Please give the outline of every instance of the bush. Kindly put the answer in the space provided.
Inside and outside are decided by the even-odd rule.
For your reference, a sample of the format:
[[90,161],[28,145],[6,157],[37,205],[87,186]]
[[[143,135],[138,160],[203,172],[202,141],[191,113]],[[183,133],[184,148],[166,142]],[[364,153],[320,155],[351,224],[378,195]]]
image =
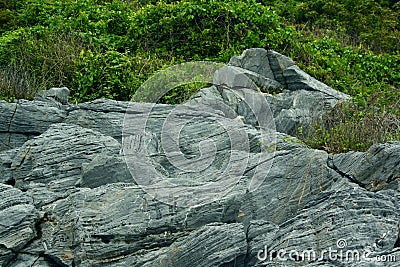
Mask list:
[[17,6],[17,0],[6,0],[8,1],[4,1],[0,2],[0,34],[12,29],[16,24],[15,17]]
[[[352,96],[358,105],[362,106],[374,104],[380,108],[386,108],[390,107],[400,99],[400,91],[395,89],[400,87],[400,55],[378,54],[355,47],[347,46],[343,47],[340,42],[332,38],[326,37],[315,40],[310,39],[310,37],[302,37],[303,39],[291,50],[291,56],[295,59],[302,69],[318,79],[336,89]],[[384,95],[385,98],[380,97],[380,101],[376,101],[377,95]]]
[[159,1],[156,5],[148,5],[138,11],[133,15],[132,24],[128,32],[132,48],[147,51],[153,51],[161,56],[181,55],[187,60],[207,59],[211,60],[226,61],[232,56],[249,47],[262,47],[268,49],[282,50],[288,44],[295,29],[283,26],[279,17],[267,7],[250,0],[241,2],[231,1],[211,1],[197,0],[195,1],[182,1],[172,4],[167,4]]
[[[86,51],[82,50],[80,55],[75,62],[75,71],[71,83],[71,88],[73,88],[72,98],[79,102],[92,100],[103,97],[126,101],[131,99],[134,93],[147,78],[149,73],[153,73],[161,68],[165,68],[167,64],[164,60],[160,59],[153,55],[147,54],[139,54],[133,55],[128,52],[122,53],[115,51],[107,51],[104,53],[95,52],[90,50]],[[174,63],[170,61],[169,64]]]
[[[374,51],[382,53],[388,52],[396,54],[400,47],[400,37],[399,39],[400,23],[399,19],[400,11],[400,4],[393,1],[355,0],[334,1],[312,0],[298,0],[284,1],[276,0],[272,2],[279,14],[286,18],[291,22],[298,25],[303,29],[306,28],[317,34],[322,29],[328,29],[334,31],[340,29],[344,31],[342,37],[346,44],[356,46],[361,45]],[[272,1],[262,1],[268,5]]]
[[[23,96],[28,99],[32,98],[37,91],[56,86],[69,86],[75,68],[74,61],[79,55],[79,53],[85,46],[82,42],[80,37],[71,33],[66,34],[49,31],[42,27],[38,27],[29,31],[22,30],[15,32],[15,35],[4,35],[1,41],[0,63],[4,73],[9,73],[5,77],[14,77],[10,73],[18,72],[22,72],[16,76],[25,77],[26,84],[29,84],[29,88],[23,89],[21,83],[18,90],[20,93],[13,95],[15,91],[6,89],[3,84],[0,88],[2,92],[2,98],[7,98]],[[28,89],[29,93],[23,93],[23,91]]]
[[[346,151],[350,149],[363,149],[369,144],[360,137],[356,140],[347,138],[339,150],[333,149],[335,140],[341,140],[338,135],[346,136],[346,131],[365,127],[359,131],[369,138],[368,132],[375,131],[375,120],[382,121],[382,114],[391,120],[399,115],[400,84],[399,24],[400,4],[390,0],[325,1],[275,0],[270,1],[196,0],[169,1],[149,0],[144,1],[102,0],[65,1],[13,0],[0,3],[0,20],[2,24],[0,40],[0,99],[31,98],[38,90],[58,86],[65,86],[71,89],[71,101],[81,102],[106,97],[122,100],[130,100],[139,86],[157,71],[182,62],[204,60],[226,63],[231,56],[239,54],[245,49],[252,47],[272,49],[292,57],[302,69],[334,88],[349,94],[353,97],[357,107],[341,107],[346,119],[344,124],[334,125],[319,121],[309,144],[319,148],[326,146],[329,151]],[[175,88],[159,101],[174,104],[183,102],[204,85],[194,83]],[[351,117],[347,109],[365,114],[362,119],[358,116]],[[327,120],[339,119],[333,112]],[[397,136],[392,130],[387,129],[392,136]]]
[[[19,10],[17,23],[21,28],[12,31],[0,38],[0,66],[6,68],[14,64],[29,71],[29,75],[37,80],[35,91],[54,86],[65,86],[71,88],[73,100],[80,102],[102,97],[107,97],[119,100],[129,100],[141,83],[153,74],[157,69],[185,61],[206,60],[225,62],[232,56],[249,47],[260,47],[276,49],[283,49],[294,32],[294,28],[288,28],[281,23],[279,17],[268,8],[250,0],[242,2],[228,1],[180,1],[172,3],[148,1],[153,3],[137,5],[128,1],[96,1],[92,0],[74,1],[25,1],[26,5]],[[162,99],[170,103],[178,103],[186,98],[193,92],[194,86],[186,86],[175,90],[168,96]],[[180,90],[187,91],[178,96]]]
[[[324,116],[319,120],[314,121],[311,126],[304,129],[301,127],[297,136],[306,144],[313,148],[325,150],[330,153],[339,153],[351,151],[366,151],[371,145],[394,140],[400,140],[400,117],[385,111],[381,111],[372,106],[362,108],[353,103],[343,103],[338,105],[328,114]],[[398,110],[400,106],[396,106]]]
[[32,99],[35,95],[39,87],[39,82],[35,78],[30,76],[30,72],[22,68],[18,65],[9,65],[8,67],[0,70],[0,100],[12,101],[15,99]]

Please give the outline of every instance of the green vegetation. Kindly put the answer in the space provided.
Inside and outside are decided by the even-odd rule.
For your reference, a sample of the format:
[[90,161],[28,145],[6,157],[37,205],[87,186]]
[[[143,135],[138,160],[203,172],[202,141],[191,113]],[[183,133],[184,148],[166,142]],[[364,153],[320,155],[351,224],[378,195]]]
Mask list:
[[[141,83],[159,69],[182,62],[196,60],[206,60],[225,62],[232,56],[241,52],[248,47],[261,47],[282,50],[295,33],[294,28],[285,26],[280,18],[268,7],[253,1],[238,2],[234,1],[181,1],[170,3],[153,1],[153,5],[129,1],[96,1],[92,0],[76,1],[38,1],[17,1],[18,8],[14,11],[12,23],[8,23],[16,26],[4,32],[0,39],[0,64],[5,70],[16,64],[22,73],[28,72],[37,82],[33,85],[37,90],[55,86],[66,86],[72,89],[72,97],[78,102],[90,100],[101,97],[109,97],[120,100],[129,100]],[[16,91],[24,92],[24,88],[18,88],[18,84],[10,88],[2,88],[2,97],[8,99],[16,95]],[[17,95],[29,98],[33,95],[21,93]],[[171,103],[175,102],[173,98],[168,98]]]
[[[352,150],[364,150],[372,143],[400,139],[399,129],[400,69],[400,4],[391,0],[351,0],[327,2],[320,0],[258,0],[233,1],[199,0],[165,1],[77,0],[54,1],[45,0],[4,0],[0,4],[0,99],[11,101],[16,98],[31,99],[38,90],[56,86],[65,86],[71,89],[72,102],[80,102],[105,97],[121,100],[129,100],[142,83],[156,71],[179,63],[196,60],[207,60],[226,63],[231,56],[239,54],[246,48],[255,47],[273,49],[290,57],[304,70],[323,82],[354,97],[354,104],[340,106],[328,117],[315,123],[313,128],[298,134],[302,140],[310,146],[337,153]],[[174,89],[160,100],[165,103],[181,103],[200,88],[195,85],[187,85]]]
[[303,1],[293,0],[283,1],[279,0],[263,1],[266,5],[272,2],[279,14],[298,27],[311,31],[319,36],[331,36],[336,38],[345,45],[349,45],[356,46],[361,45],[376,52],[391,53],[397,53],[400,46],[399,31],[399,17],[400,3],[395,0],[344,0],[340,1],[304,0]]
[[330,153],[338,153],[350,151],[366,151],[372,145],[376,143],[382,143],[395,140],[400,140],[400,117],[384,110],[380,110],[373,107],[361,107],[353,103],[348,104],[342,103],[335,107],[330,114],[328,114],[304,130],[302,126],[298,130],[298,137],[310,146],[316,148],[323,149]]

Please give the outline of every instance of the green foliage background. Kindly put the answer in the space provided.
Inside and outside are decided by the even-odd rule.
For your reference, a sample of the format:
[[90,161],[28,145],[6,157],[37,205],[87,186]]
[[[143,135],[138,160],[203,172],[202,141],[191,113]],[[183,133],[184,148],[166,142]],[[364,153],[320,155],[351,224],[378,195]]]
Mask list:
[[[336,0],[328,2],[320,0],[258,0],[233,1],[197,0],[167,1],[147,0],[136,1],[76,0],[56,1],[44,0],[4,0],[0,4],[0,99],[11,101],[16,98],[31,99],[38,90],[64,85],[72,90],[72,102],[80,102],[105,97],[121,100],[129,100],[142,83],[156,71],[178,63],[196,60],[207,60],[226,63],[231,56],[240,54],[245,48],[258,47],[273,49],[290,57],[304,70],[330,86],[353,96],[358,116],[348,116],[348,108],[342,108],[342,125],[333,125],[330,119],[317,122],[315,128],[305,136],[303,130],[299,135],[312,146],[334,152],[353,150],[365,150],[370,144],[399,138],[398,128],[386,125],[382,128],[385,134],[369,142],[361,139],[353,140],[344,128],[356,126],[363,120],[363,127],[371,127],[375,120],[369,120],[366,125],[364,118],[375,118],[376,122],[383,122],[382,114],[398,123],[400,92],[399,88],[400,76],[400,3],[392,0]],[[174,104],[184,101],[197,90],[195,85],[176,88],[161,100],[166,103]],[[342,137],[346,145],[330,144],[332,138]]]

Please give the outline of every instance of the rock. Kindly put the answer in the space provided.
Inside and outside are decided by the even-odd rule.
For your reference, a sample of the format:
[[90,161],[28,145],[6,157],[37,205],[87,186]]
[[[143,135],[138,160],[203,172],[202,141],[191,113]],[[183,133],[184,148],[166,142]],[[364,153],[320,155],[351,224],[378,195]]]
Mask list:
[[82,166],[82,178],[77,182],[76,186],[94,188],[103,185],[112,183],[125,182],[125,183],[134,182],[123,157],[110,154],[111,155],[103,154],[99,154],[91,161],[87,163]]
[[128,106],[127,103],[117,101],[108,99],[99,99],[91,102],[80,104],[69,109],[68,117],[66,118],[65,123],[78,125],[85,128],[91,129],[112,137],[120,142],[121,142],[122,138],[122,130],[123,122],[126,110]]
[[[291,59],[271,50],[269,51],[259,48],[254,48],[252,49],[248,49],[243,52],[241,56],[231,58],[229,65],[234,67],[238,67],[247,71],[252,72],[268,79],[273,80],[278,84],[286,85],[285,89],[292,91],[299,90],[299,89],[322,92],[329,96],[333,97],[339,100],[348,98],[347,95],[337,91],[318,81],[307,74],[298,67],[294,63]],[[234,68],[235,73],[239,72],[239,69]]]
[[[224,209],[223,202],[210,204],[204,207],[185,209],[160,203],[146,195],[140,187],[134,184],[114,184],[96,188],[91,190],[83,189],[65,199],[60,200],[43,208],[47,215],[47,219],[42,225],[42,239],[46,244],[47,249],[46,253],[58,262],[69,265],[73,262],[80,265],[100,266],[109,262],[113,262],[117,265],[139,266],[144,259],[155,264],[165,261],[170,266],[185,266],[187,262],[199,262],[198,266],[210,266],[209,262],[225,264],[236,261],[243,264],[247,246],[243,225],[238,223],[229,223],[228,209]],[[163,253],[153,258],[146,254],[161,249]],[[200,263],[207,251],[205,247],[209,247],[208,262]],[[225,224],[208,224],[208,222],[225,222]],[[62,255],[70,255],[68,258]],[[144,248],[149,251],[145,253]]]
[[28,134],[16,133],[11,133],[7,131],[8,132],[0,132],[0,152],[3,151],[19,147],[27,141],[37,136],[36,134],[32,134],[26,133]]
[[64,87],[60,88],[51,88],[48,90],[46,90],[40,91],[36,97],[39,100],[51,100],[59,102],[64,105],[68,104],[68,98],[70,91],[68,88]]
[[[304,126],[306,127],[315,119],[320,117],[330,111],[336,104],[349,98],[349,96],[337,91],[318,81],[304,72],[290,59],[274,51],[268,51],[260,48],[246,49],[241,56],[232,58],[229,63],[230,67],[226,67],[216,74],[216,84],[222,84],[234,89],[232,85],[236,83],[241,86],[252,89],[256,86],[260,87],[265,93],[279,93],[276,95],[266,94],[266,98],[274,115],[275,122],[277,131],[292,135],[297,132],[298,127]],[[233,105],[239,102],[237,99],[230,99]],[[222,81],[231,81],[231,84]],[[255,73],[250,75],[247,73]]]
[[323,93],[315,91],[315,92],[303,90],[298,90],[278,94],[274,96],[266,96],[269,105],[274,114],[273,114],[276,127],[276,130],[291,135],[295,135],[299,133],[298,129],[301,127],[307,128],[309,123],[330,111],[338,103],[337,99],[330,97]]
[[18,147],[31,138],[40,134],[47,130],[48,127],[52,124],[61,122],[66,118],[67,114],[65,111],[61,110],[55,105],[50,104],[39,101],[32,101],[20,100],[16,103],[7,103],[3,101],[0,104],[0,112],[2,115],[0,118],[0,150],[6,150]]
[[[374,193],[366,191],[357,187],[351,188],[334,188],[327,190],[312,201],[297,215],[280,225],[272,224],[267,221],[255,221],[250,224],[248,232],[250,257],[249,266],[263,265],[270,266],[305,266],[319,266],[318,261],[323,266],[328,263],[332,266],[395,266],[390,262],[379,262],[379,257],[385,255],[393,260],[392,256],[399,255],[400,251],[394,252],[398,238],[398,201],[392,192]],[[329,257],[328,251],[332,252]]]
[[65,199],[60,200],[42,208],[48,213],[48,221],[42,225],[43,239],[47,246],[46,254],[66,265],[70,265],[74,262],[79,265],[87,265],[94,266],[122,260],[124,255],[132,255],[143,253],[142,249],[146,248],[152,250],[158,247],[168,246],[179,236],[186,235],[185,231],[179,231],[178,223],[182,224],[185,218],[183,213],[177,214],[179,211],[147,196],[140,187],[134,184],[114,184],[92,189],[83,189]]
[[[76,184],[82,177],[83,172],[82,167],[85,163],[89,163],[98,155],[106,153],[118,154],[121,148],[119,143],[115,139],[103,135],[97,132],[77,126],[62,123],[52,125],[49,129],[41,135],[26,142],[5,164],[7,168],[3,168],[5,174],[3,183],[15,184],[15,187],[31,192],[34,199],[35,204],[50,202],[69,193],[69,190],[74,190]],[[38,189],[40,193],[35,193]]]
[[288,68],[293,66],[296,64],[291,59],[272,50],[269,50],[267,53],[268,61],[271,69],[273,73],[275,79],[280,83],[286,87],[284,88],[288,88],[287,82],[284,76],[283,71]]
[[[168,203],[171,194],[179,191],[180,198],[174,200],[187,207],[187,202],[206,202],[222,194],[236,183],[246,168],[248,153],[252,153],[251,147],[259,150],[260,144],[255,148],[246,125],[237,123],[234,119],[226,118],[220,112],[208,111],[201,109],[195,109],[187,105],[177,107],[161,105],[153,108],[153,104],[134,104],[129,110],[130,116],[126,117],[124,127],[124,136],[129,136],[123,140],[124,154],[133,176],[138,184],[149,186],[151,192]],[[194,185],[204,187],[204,191],[198,198],[193,198],[193,189]],[[265,133],[264,141],[274,143],[273,137]],[[167,191],[163,189],[171,186],[176,188],[171,191]],[[205,190],[207,187],[213,190]],[[179,140],[175,139],[179,135]],[[184,148],[183,152],[180,147]]]
[[387,189],[399,190],[400,172],[400,142],[389,142],[385,144],[378,144],[371,147],[366,153],[356,152],[349,152],[349,153],[333,155],[330,162],[331,166],[342,175],[348,178],[362,187],[372,191],[377,191]]
[[238,115],[236,111],[235,111],[237,103],[233,103],[234,99],[237,100],[239,99],[233,94],[235,98],[231,99],[226,101],[222,92],[230,91],[226,89],[219,88],[213,85],[213,86],[207,88],[203,88],[200,92],[191,97],[185,104],[186,105],[194,107],[195,105],[198,109],[213,110],[216,112],[222,112],[223,116],[231,119],[235,119]]
[[51,267],[55,265],[55,264],[48,259],[45,260],[43,256],[31,255],[29,254],[19,253],[15,259],[11,266],[16,267],[24,267],[28,266],[33,267]]
[[[245,194],[240,201],[241,203],[240,209],[245,215],[246,220],[262,220],[268,218],[268,221],[278,225],[290,219],[306,206],[321,192],[330,188],[340,177],[338,174],[327,166],[328,154],[323,151],[309,149],[302,147],[293,147],[290,149],[286,150],[278,146],[279,151],[276,151],[271,168],[267,174],[267,177],[256,191]],[[250,158],[250,166],[253,161],[255,166],[260,165],[258,157],[267,158],[262,154],[255,155],[254,161]],[[250,167],[247,175],[251,178],[253,168]]]
[[[395,266],[400,258],[399,205],[400,197],[399,142],[373,145],[368,151],[331,155],[323,151],[311,149],[293,136],[299,127],[326,113],[339,102],[345,101],[348,97],[317,81],[300,70],[292,60],[276,52],[250,48],[214,74],[214,85],[200,91],[185,104],[172,106],[150,103],[133,103],[102,99],[76,105],[67,104],[65,89],[52,89],[39,95],[34,101],[0,102],[0,139],[3,143],[0,153],[0,265],[6,266],[291,266]],[[340,258],[332,258],[326,252],[334,249]],[[309,260],[311,250],[323,258]],[[349,251],[353,257],[349,262],[345,257]]]
[[232,224],[208,224],[194,231],[187,236],[179,239],[175,242],[161,255],[152,263],[159,263],[159,266],[185,266],[189,262],[195,266],[243,266],[247,251],[247,245],[246,238],[242,224],[236,223]]
[[18,149],[12,149],[14,150],[9,150],[2,152],[0,152],[0,164],[1,162],[0,169],[0,173],[2,174],[0,177],[0,183],[1,183],[7,184],[15,186],[15,182],[12,171],[11,172],[11,167],[13,160],[18,152]]
[[270,92],[278,92],[281,88],[281,84],[273,79],[263,76],[255,72],[245,69],[233,66],[225,66],[215,72],[213,80],[214,85],[227,87],[232,89],[245,88],[256,90],[260,90],[265,93]]
[[0,259],[1,266],[6,266],[15,257],[17,252],[23,248],[32,240],[37,237],[38,233],[36,229],[36,225],[39,219],[39,213],[32,204],[33,200],[19,190],[8,185],[0,184],[0,252],[1,250]]
[[247,49],[243,52],[241,56],[235,56],[231,58],[228,65],[235,66],[251,71],[272,80],[276,80],[275,79],[274,73],[269,62],[268,51],[264,49],[258,48],[251,49]]
[[297,66],[291,66],[283,70],[283,75],[288,86],[288,90],[293,91],[302,89],[305,90],[318,91],[323,93],[330,97],[336,98],[337,100],[349,98],[346,94],[339,92],[333,89],[312,77],[303,71]]

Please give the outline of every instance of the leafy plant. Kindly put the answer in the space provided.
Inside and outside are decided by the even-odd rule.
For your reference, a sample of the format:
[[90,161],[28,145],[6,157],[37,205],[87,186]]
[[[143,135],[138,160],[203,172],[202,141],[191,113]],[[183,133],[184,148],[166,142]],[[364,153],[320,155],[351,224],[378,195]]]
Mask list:
[[315,34],[319,35],[321,30],[327,29],[335,32],[339,29],[341,36],[340,38],[348,45],[356,46],[361,45],[376,52],[384,52],[397,53],[400,45],[399,33],[400,27],[399,15],[400,5],[397,1],[354,0],[334,1],[312,0],[292,0],[284,2],[280,0],[275,0],[271,1],[261,1],[267,5],[271,4],[275,6],[278,13],[293,23],[307,29]]
[[[31,98],[39,90],[57,86],[67,86],[71,91],[71,101],[81,102],[103,97],[107,97],[119,100],[131,100],[138,88],[157,71],[183,62],[203,60],[226,63],[231,56],[240,54],[245,48],[258,47],[275,50],[291,57],[302,69],[334,88],[352,96],[355,104],[351,107],[339,106],[331,115],[316,123],[311,130],[304,128],[301,136],[307,135],[309,145],[335,152],[342,152],[350,149],[363,150],[371,143],[368,138],[374,138],[375,142],[399,138],[397,132],[385,126],[388,121],[396,122],[399,115],[400,84],[400,23],[398,19],[400,12],[400,3],[389,0],[324,1],[296,0],[257,0],[234,1],[198,0],[165,1],[155,0],[135,1],[113,0],[54,1],[50,0],[12,0],[0,2],[0,99]],[[184,102],[204,84],[192,83],[174,88],[159,101],[174,104]],[[369,135],[382,121],[380,131],[386,138]],[[346,134],[356,130],[360,135],[356,139]],[[338,124],[332,124],[334,120],[339,120]],[[357,115],[360,110],[364,116]]]

